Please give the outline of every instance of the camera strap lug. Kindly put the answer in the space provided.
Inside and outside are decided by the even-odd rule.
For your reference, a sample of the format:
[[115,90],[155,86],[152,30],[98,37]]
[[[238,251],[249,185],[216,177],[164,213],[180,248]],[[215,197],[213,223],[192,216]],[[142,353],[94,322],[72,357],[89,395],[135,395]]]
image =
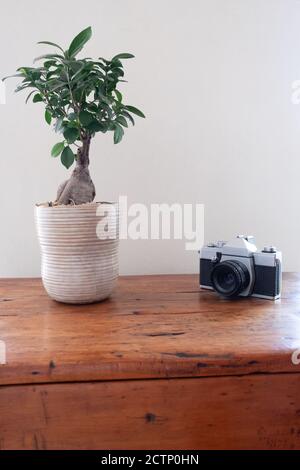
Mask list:
[[212,258],[211,262],[214,264],[216,264],[220,262],[222,257],[222,253],[220,252],[216,252],[216,255]]

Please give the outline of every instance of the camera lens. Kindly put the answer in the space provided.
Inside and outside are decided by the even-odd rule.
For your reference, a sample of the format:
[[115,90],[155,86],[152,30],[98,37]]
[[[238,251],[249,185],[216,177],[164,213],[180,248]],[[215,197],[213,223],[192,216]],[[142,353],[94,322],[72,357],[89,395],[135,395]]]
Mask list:
[[233,297],[238,296],[241,292],[247,288],[250,282],[250,277],[249,272],[247,268],[244,264],[239,261],[227,260],[229,261],[224,261],[216,265],[213,269],[211,275],[211,282],[214,289],[220,294],[226,297]]

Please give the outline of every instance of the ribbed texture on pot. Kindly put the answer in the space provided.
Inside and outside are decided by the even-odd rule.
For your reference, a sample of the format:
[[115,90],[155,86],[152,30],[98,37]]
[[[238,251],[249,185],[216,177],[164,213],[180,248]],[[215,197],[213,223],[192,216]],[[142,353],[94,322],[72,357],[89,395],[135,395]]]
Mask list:
[[118,275],[119,215],[118,204],[102,203],[92,203],[78,206],[59,206],[49,207],[45,205],[36,206],[35,211],[36,226],[42,254],[42,277],[44,286],[50,297],[60,302],[78,304],[90,303],[103,300],[110,296],[115,286]]

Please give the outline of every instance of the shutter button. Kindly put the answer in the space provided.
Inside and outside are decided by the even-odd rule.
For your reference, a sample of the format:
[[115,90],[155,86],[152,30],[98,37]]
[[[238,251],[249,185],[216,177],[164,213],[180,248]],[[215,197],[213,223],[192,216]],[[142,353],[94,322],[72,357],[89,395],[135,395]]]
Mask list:
[[276,251],[277,251],[275,246],[266,246],[262,251],[262,252],[267,253],[276,253]]

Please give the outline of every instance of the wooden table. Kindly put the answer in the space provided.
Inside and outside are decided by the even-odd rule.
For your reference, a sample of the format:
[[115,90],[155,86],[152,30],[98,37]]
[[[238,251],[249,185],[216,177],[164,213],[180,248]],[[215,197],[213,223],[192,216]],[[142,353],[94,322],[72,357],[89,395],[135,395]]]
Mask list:
[[300,366],[292,363],[291,354],[300,347],[300,275],[285,275],[282,299],[276,302],[252,298],[233,301],[222,300],[213,292],[199,290],[197,276],[122,277],[114,297],[103,303],[86,306],[73,306],[56,303],[47,297],[39,279],[5,279],[0,281],[0,339],[7,343],[7,365],[0,365],[0,449],[268,449],[300,449]]

